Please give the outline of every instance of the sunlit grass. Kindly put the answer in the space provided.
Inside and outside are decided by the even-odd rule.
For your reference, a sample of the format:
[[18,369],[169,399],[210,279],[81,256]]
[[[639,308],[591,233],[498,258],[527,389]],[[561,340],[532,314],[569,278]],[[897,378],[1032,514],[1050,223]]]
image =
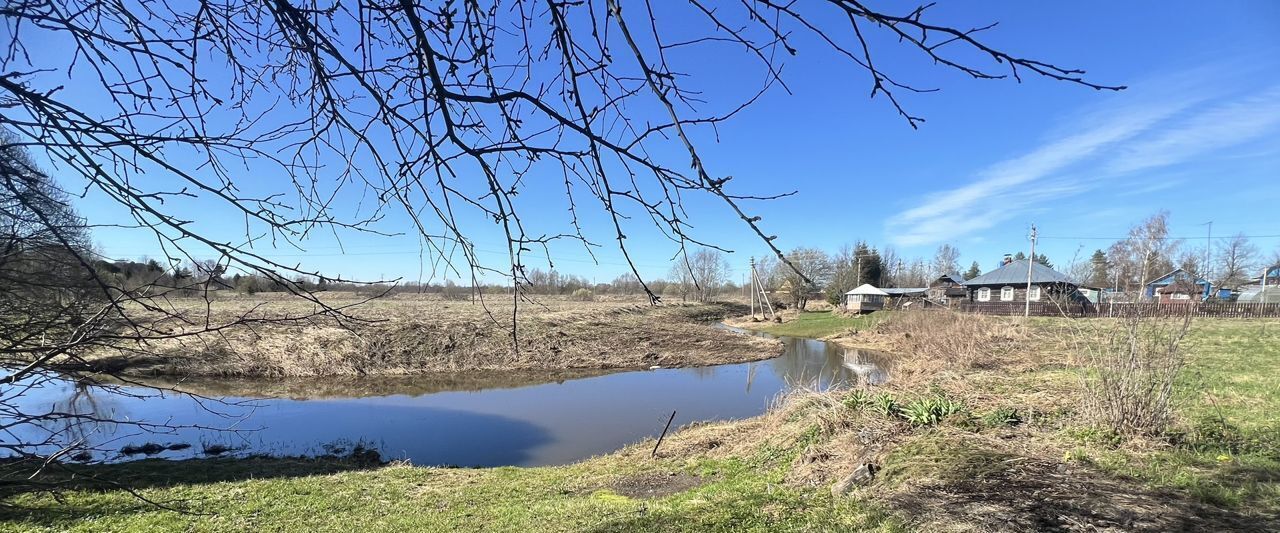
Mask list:
[[803,312],[790,321],[766,327],[764,331],[776,335],[812,338],[819,338],[850,331],[868,329],[888,316],[889,312],[878,312],[870,314],[853,316],[843,315],[834,311],[820,311],[818,312]]

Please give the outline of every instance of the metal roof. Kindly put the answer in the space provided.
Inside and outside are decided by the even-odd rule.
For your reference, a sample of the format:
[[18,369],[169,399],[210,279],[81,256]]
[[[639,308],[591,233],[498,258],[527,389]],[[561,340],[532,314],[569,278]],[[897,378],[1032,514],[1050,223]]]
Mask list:
[[1000,285],[1025,285],[1028,281],[1028,265],[1031,264],[1031,283],[1035,284],[1058,283],[1072,283],[1066,275],[1041,264],[1029,260],[1017,260],[1000,268],[979,276],[963,283],[967,286]]
[[937,281],[948,280],[954,283],[960,284],[964,284],[966,280],[965,280],[963,276],[958,273],[951,273],[941,276]]
[[921,287],[922,288],[889,288],[881,289],[888,295],[896,295],[923,294],[929,289]]
[[[1211,285],[1211,283],[1203,278],[1194,275],[1181,268],[1176,269],[1149,282],[1148,285],[1164,285],[1171,284],[1183,278],[1189,278],[1194,284],[1201,285]],[[1177,276],[1181,274],[1184,276]]]

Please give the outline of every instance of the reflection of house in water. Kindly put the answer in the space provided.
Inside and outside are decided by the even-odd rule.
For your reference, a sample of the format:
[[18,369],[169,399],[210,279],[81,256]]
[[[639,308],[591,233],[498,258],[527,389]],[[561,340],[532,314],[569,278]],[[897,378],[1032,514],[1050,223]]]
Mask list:
[[880,385],[886,383],[889,378],[887,360],[882,353],[856,349],[845,350],[843,366],[856,374],[861,383],[869,385]]

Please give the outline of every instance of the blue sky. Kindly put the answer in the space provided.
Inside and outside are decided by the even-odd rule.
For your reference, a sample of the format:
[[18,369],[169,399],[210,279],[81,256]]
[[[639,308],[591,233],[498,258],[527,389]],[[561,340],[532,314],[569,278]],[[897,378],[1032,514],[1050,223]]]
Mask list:
[[[1026,230],[1034,221],[1044,238],[1038,247],[1060,265],[1106,245],[1144,217],[1164,208],[1170,211],[1174,236],[1202,237],[1210,220],[1216,237],[1239,232],[1261,236],[1252,240],[1268,253],[1280,247],[1280,220],[1273,209],[1280,204],[1280,4],[1268,1],[1205,3],[1144,1],[1050,3],[1032,2],[942,3],[933,16],[956,26],[1000,25],[987,33],[986,42],[1017,55],[1087,69],[1090,81],[1131,87],[1113,94],[1027,75],[1021,84],[1010,80],[980,81],[938,68],[911,51],[876,40],[877,63],[901,80],[941,92],[901,96],[910,111],[928,120],[915,131],[881,98],[868,100],[869,79],[812,43],[802,47],[783,72],[793,94],[776,89],[714,133],[704,130],[695,135],[712,175],[734,175],[733,185],[742,193],[798,192],[795,196],[750,206],[783,249],[804,245],[832,250],[860,239],[897,249],[900,255],[928,257],[943,242],[960,248],[964,265],[976,260],[987,270],[1004,254],[1027,249]],[[302,250],[260,248],[265,254],[323,272],[361,278],[441,279],[454,276],[431,266],[414,237],[316,236],[302,243]],[[702,88],[731,102],[760,84],[760,72],[740,68],[732,51],[712,48],[677,58]],[[735,268],[767,251],[720,203],[695,198],[686,202],[698,237],[732,249]],[[601,217],[587,214],[585,221],[599,247],[593,260],[579,244],[563,243],[551,247],[557,269],[605,281],[626,270]],[[524,217],[548,232],[567,229],[566,206],[551,175],[547,184],[522,195]],[[628,236],[643,274],[663,276],[676,247],[653,231],[639,227]],[[108,255],[124,258],[158,254],[153,242],[125,230],[100,230],[95,237]],[[92,192],[76,204],[94,222],[124,220],[119,208]],[[204,231],[235,233],[217,207],[197,202],[187,207]],[[504,268],[504,246],[476,220],[476,245],[490,266]],[[408,220],[391,215],[383,229],[408,231]],[[343,198],[353,210],[361,198]],[[681,162],[675,151],[659,155]]]

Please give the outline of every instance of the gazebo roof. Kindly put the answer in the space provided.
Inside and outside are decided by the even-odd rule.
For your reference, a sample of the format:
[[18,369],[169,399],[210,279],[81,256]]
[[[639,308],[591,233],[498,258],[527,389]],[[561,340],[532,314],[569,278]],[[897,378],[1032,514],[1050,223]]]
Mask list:
[[847,295],[868,295],[889,296],[886,292],[869,284],[864,284],[845,293]]

